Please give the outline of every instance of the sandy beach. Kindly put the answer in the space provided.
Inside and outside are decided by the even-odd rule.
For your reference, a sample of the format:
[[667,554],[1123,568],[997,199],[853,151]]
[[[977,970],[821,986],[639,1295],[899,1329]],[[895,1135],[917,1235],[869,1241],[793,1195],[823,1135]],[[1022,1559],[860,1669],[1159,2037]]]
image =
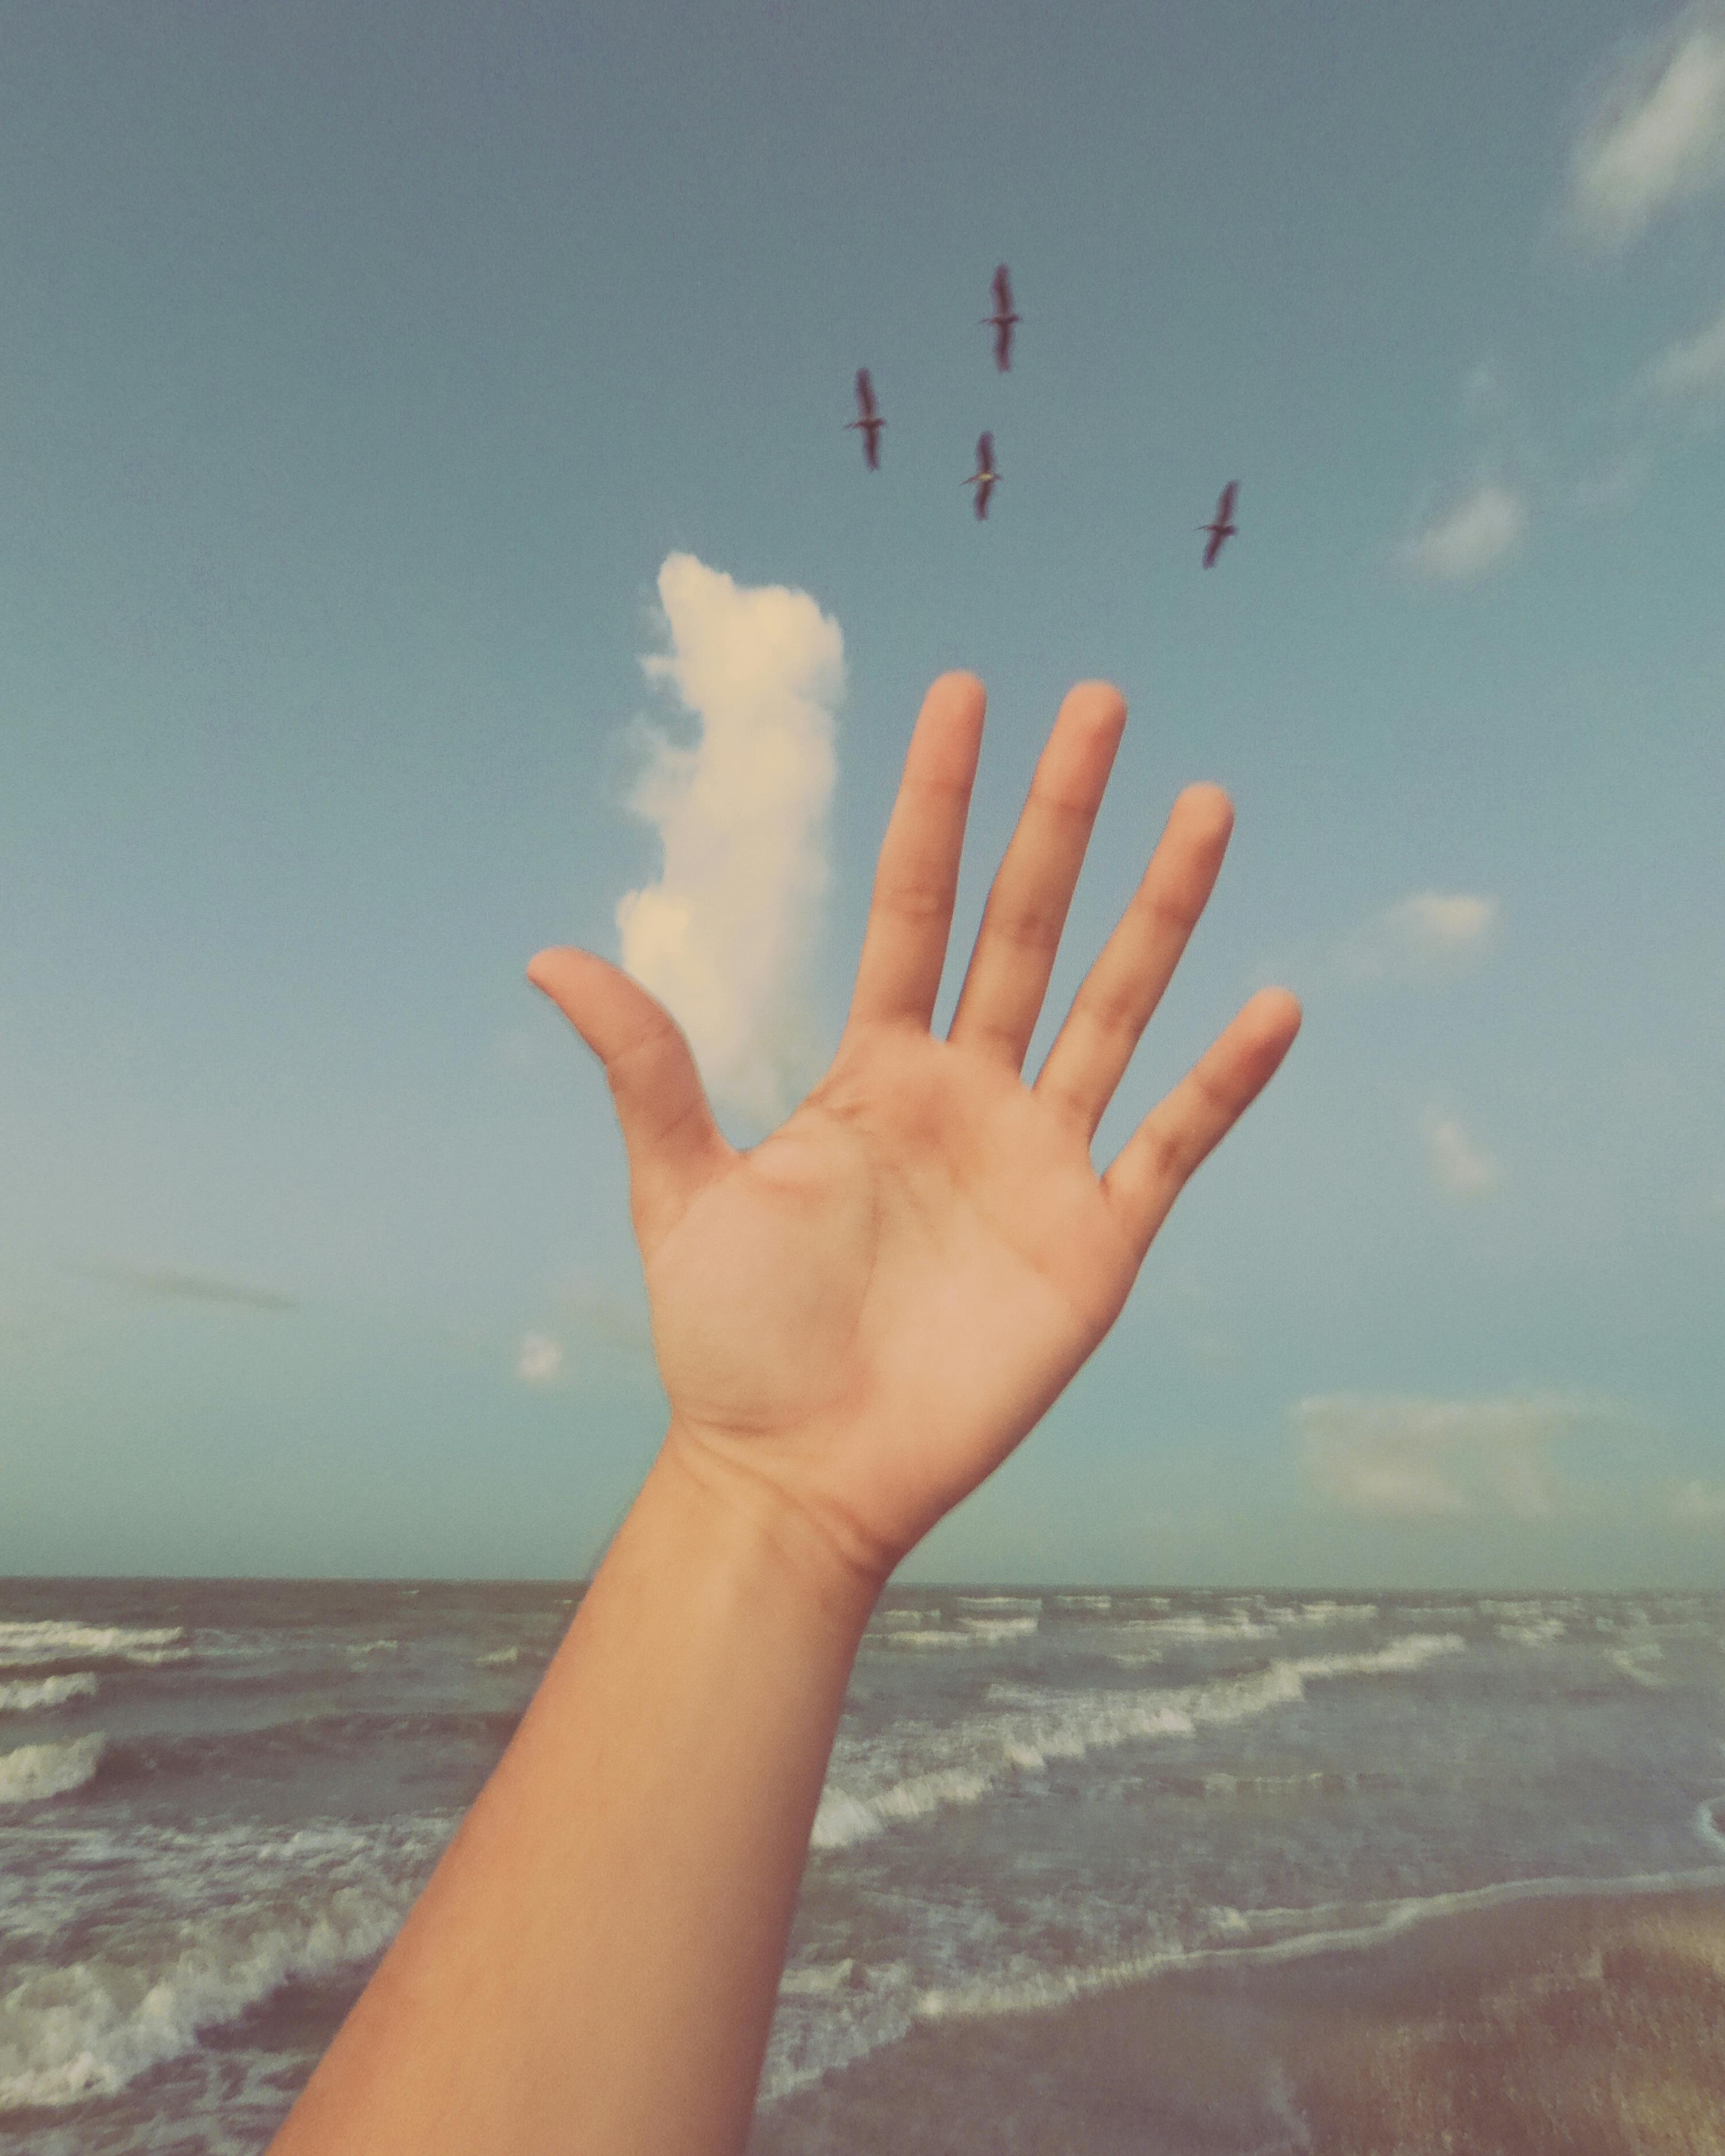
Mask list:
[[906,2039],[783,2099],[757,2119],[749,2156],[1725,2156],[1725,1890],[1529,1898],[1432,1916],[1373,1943],[1276,1960],[1178,1969],[1048,2012],[921,2024]]

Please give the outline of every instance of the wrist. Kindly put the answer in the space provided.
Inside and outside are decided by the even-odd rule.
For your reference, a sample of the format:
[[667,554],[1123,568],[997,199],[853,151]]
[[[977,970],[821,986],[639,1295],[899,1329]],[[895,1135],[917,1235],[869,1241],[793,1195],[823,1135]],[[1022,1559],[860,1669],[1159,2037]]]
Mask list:
[[701,1517],[703,1542],[715,1535],[744,1569],[768,1571],[813,1616],[848,1638],[853,1652],[892,1568],[892,1561],[848,1522],[789,1490],[748,1455],[747,1445],[714,1438],[674,1416],[642,1493],[654,1489],[678,1507],[692,1507]]

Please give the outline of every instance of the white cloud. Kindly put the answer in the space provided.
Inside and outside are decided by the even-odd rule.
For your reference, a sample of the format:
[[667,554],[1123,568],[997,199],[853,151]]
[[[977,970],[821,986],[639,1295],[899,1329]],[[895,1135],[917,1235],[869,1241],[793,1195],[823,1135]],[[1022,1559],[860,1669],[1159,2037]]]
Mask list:
[[529,1333],[522,1341],[516,1365],[516,1375],[526,1383],[552,1384],[562,1378],[565,1369],[565,1352],[562,1343],[549,1336]]
[[1483,480],[1451,509],[1429,521],[1401,550],[1404,564],[1416,574],[1444,582],[1469,584],[1515,553],[1525,534],[1528,517],[1526,504],[1519,492],[1496,480]]
[[744,588],[687,554],[671,554],[662,565],[658,585],[670,652],[643,660],[649,678],[665,684],[700,723],[696,744],[684,748],[657,733],[629,805],[659,828],[665,863],[658,881],[626,895],[616,907],[624,968],[662,1000],[685,1029],[711,1096],[768,1125],[783,1118],[819,1073],[807,973],[829,878],[827,819],[836,773],[833,709],[844,684],[842,633],[808,594],[779,587]]
[[1452,1196],[1468,1197],[1482,1194],[1496,1188],[1500,1178],[1497,1163],[1472,1141],[1455,1115],[1430,1111],[1421,1126],[1430,1172],[1440,1188]]
[[1565,1491],[1546,1455],[1549,1442],[1606,1410],[1603,1404],[1576,1394],[1531,1394],[1466,1399],[1342,1394],[1303,1399],[1294,1404],[1291,1415],[1303,1440],[1305,1472],[1319,1492],[1341,1509],[1362,1516],[1413,1522],[1547,1518],[1559,1510]]
[[1338,953],[1343,970],[1358,981],[1430,983],[1451,978],[1480,963],[1488,953],[1499,919],[1500,904],[1494,896],[1429,891],[1414,893],[1383,909],[1344,941]]
[[1697,1479],[1682,1486],[1676,1493],[1671,1506],[1673,1516],[1681,1522],[1692,1526],[1725,1527],[1725,1488],[1713,1487]]
[[1689,337],[1675,342],[1646,370],[1645,387],[1655,395],[1671,401],[1725,396],[1725,309],[1712,324]]
[[1661,213],[1725,181],[1725,0],[1700,0],[1681,13],[1663,33],[1631,53],[1604,84],[1579,134],[1570,159],[1568,200],[1571,217],[1583,234],[1607,246],[1624,246],[1636,239]]

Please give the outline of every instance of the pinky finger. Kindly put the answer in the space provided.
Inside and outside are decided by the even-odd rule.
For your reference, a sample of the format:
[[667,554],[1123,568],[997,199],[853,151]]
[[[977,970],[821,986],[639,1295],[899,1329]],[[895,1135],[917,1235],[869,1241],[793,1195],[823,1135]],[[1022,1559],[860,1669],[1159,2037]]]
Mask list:
[[1102,1188],[1141,1260],[1180,1191],[1197,1168],[1231,1128],[1276,1072],[1299,1030],[1302,1014],[1297,1000],[1286,989],[1271,988],[1253,997],[1187,1075],[1144,1119],[1102,1178]]

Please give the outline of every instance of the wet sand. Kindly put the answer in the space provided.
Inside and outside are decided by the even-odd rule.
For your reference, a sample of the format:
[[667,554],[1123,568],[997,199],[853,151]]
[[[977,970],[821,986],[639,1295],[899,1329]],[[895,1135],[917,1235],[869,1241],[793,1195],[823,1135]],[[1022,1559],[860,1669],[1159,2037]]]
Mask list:
[[1725,2156],[1725,1891],[1710,1887],[1645,1894],[1532,1898],[1433,1916],[1374,1943],[1275,1961],[1177,1969],[1045,2013],[921,2024],[901,2041],[785,2098],[757,2118],[748,2156],[1288,2156],[1304,2149],[1320,2156]]

